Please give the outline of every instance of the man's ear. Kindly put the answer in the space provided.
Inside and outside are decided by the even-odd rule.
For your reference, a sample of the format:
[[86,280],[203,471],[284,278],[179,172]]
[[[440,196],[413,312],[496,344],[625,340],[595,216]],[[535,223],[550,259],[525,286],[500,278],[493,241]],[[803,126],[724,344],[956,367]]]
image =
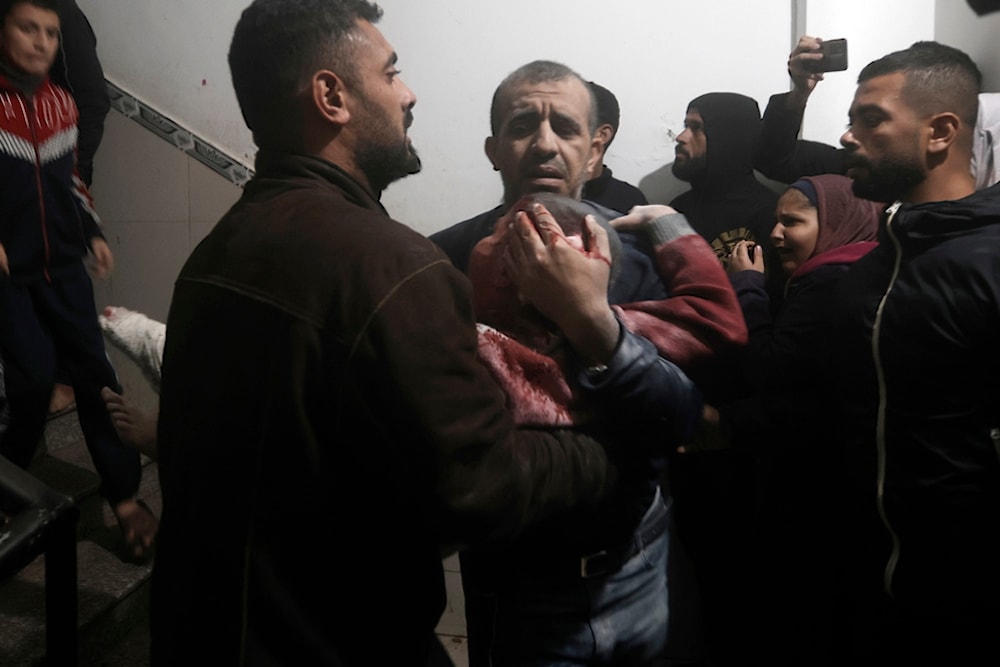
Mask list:
[[954,143],[962,127],[962,123],[957,114],[950,112],[944,112],[936,115],[931,118],[929,126],[927,151],[933,154],[941,153]]
[[323,118],[334,124],[345,125],[350,119],[350,112],[347,105],[348,94],[342,78],[328,70],[319,70],[313,76],[311,82],[311,94],[313,106]]
[[496,159],[497,141],[495,137],[491,135],[486,138],[484,142],[484,151],[493,166],[495,172],[499,170]]
[[601,163],[605,145],[601,139],[599,133],[595,133],[591,140],[590,153],[586,166],[588,177],[591,179],[599,175],[595,173],[597,165]]
[[613,127],[609,124],[606,123],[599,126],[595,134],[600,139],[602,146],[602,150],[604,150],[613,137],[615,132]]

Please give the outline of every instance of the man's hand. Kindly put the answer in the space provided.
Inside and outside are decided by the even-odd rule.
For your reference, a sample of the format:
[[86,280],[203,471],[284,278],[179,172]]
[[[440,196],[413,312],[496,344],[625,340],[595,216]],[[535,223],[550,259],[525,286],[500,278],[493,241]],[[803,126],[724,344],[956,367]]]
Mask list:
[[104,239],[100,237],[94,237],[91,242],[92,260],[90,264],[90,268],[96,278],[101,279],[107,278],[113,270],[114,266],[114,261],[112,252]]
[[588,215],[584,220],[583,251],[573,247],[549,211],[541,204],[533,204],[528,212],[519,211],[514,214],[504,256],[505,272],[524,299],[559,328],[579,355],[588,363],[598,364],[609,360],[616,348],[620,332],[620,326],[607,301],[608,282],[611,268],[610,249],[606,231]]
[[0,243],[0,270],[4,275],[9,276],[9,264],[6,252],[4,247],[2,243]]
[[631,230],[638,229],[651,222],[663,216],[678,213],[675,209],[668,205],[649,205],[633,206],[627,215],[611,220],[610,223],[616,230]]
[[[727,263],[727,270],[729,274],[747,270],[754,270],[764,273],[765,269],[763,254],[763,249],[758,245],[752,244],[745,240],[741,240],[734,246]],[[751,248],[753,248],[752,259],[751,256]]]
[[788,72],[793,82],[793,89],[787,99],[789,108],[803,109],[810,95],[819,81],[824,79],[823,73],[813,71],[809,69],[809,65],[821,59],[822,55],[818,53],[823,39],[807,36],[801,36],[796,46],[790,54],[788,62]]

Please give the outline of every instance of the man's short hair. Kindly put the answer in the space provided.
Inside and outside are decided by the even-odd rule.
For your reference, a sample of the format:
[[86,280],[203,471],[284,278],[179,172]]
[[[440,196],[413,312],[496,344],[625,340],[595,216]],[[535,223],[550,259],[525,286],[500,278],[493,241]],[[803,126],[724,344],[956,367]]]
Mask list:
[[277,143],[286,144],[290,137],[297,137],[299,107],[297,102],[313,74],[320,69],[329,69],[353,85],[357,85],[356,48],[358,41],[358,21],[377,22],[383,13],[379,6],[366,0],[256,0],[243,11],[235,29],[228,56],[233,85],[245,120],[259,147]]
[[598,126],[597,117],[597,101],[592,88],[579,74],[570,68],[557,62],[542,60],[536,60],[520,67],[509,74],[500,84],[495,91],[492,101],[490,115],[491,130],[494,137],[498,135],[502,121],[500,108],[510,91],[523,84],[533,84],[562,81],[568,79],[577,79],[588,92],[590,99],[590,112],[588,118],[589,132],[592,137]]
[[28,4],[59,14],[59,3],[55,0],[0,0],[0,22],[5,21],[8,15],[15,6],[22,4]]
[[956,48],[933,41],[918,41],[906,49],[894,52],[870,63],[859,73],[858,84],[874,78],[899,72],[904,73],[906,82],[903,91],[906,103],[917,112],[925,116],[948,111],[955,112],[970,129],[976,125],[978,110],[978,97],[982,84],[982,74],[973,60],[964,52]]
[[593,91],[597,106],[597,125],[599,126],[607,124],[611,126],[613,130],[612,136],[605,146],[605,150],[613,141],[619,128],[620,120],[620,106],[616,97],[611,91],[597,83],[591,81],[587,83]]

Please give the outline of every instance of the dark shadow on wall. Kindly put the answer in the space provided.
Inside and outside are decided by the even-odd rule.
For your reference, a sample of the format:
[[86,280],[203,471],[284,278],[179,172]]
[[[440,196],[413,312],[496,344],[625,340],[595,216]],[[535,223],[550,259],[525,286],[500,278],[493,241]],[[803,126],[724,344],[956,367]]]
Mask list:
[[993,12],[1000,11],[1000,0],[968,0],[969,5],[977,15],[981,16]]
[[[675,177],[672,172],[672,163],[668,163],[641,178],[638,185],[650,204],[668,204],[677,196],[690,189],[689,184]],[[787,185],[767,178],[755,171],[756,178],[765,185],[776,192],[781,193],[786,189]]]
[[650,204],[668,204],[677,196],[690,189],[689,184],[676,178],[671,171],[672,163],[667,163],[653,172],[641,178],[638,184],[639,189],[643,192]]

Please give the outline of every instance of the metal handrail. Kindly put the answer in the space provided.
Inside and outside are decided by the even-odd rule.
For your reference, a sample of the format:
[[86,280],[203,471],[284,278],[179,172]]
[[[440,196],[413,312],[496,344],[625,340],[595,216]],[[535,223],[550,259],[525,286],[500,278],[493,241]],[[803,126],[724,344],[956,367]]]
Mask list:
[[71,498],[55,491],[4,457],[0,455],[0,513],[8,518],[0,526],[0,582],[12,578],[41,554],[45,557],[46,650],[48,664],[76,666],[78,659],[77,623],[78,619],[76,525],[80,515],[79,508]]

